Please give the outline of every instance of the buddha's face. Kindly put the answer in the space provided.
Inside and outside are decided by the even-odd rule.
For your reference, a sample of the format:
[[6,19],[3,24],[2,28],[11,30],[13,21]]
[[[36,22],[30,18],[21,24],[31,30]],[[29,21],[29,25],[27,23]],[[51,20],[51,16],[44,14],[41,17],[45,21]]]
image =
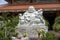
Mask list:
[[28,12],[31,13],[35,12],[36,11],[34,7],[32,6],[31,5],[28,9]]

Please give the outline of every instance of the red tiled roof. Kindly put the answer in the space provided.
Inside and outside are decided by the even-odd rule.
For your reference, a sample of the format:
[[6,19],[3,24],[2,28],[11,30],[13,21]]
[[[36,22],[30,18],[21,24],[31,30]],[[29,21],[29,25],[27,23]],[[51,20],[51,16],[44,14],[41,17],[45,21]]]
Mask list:
[[[18,6],[0,6],[0,10],[19,10],[17,9],[21,10],[19,9],[24,10],[25,10],[30,6],[32,5],[20,5]],[[40,8],[44,8],[42,9],[49,8],[54,8],[59,9],[60,8],[60,4],[37,4],[35,5],[35,4],[31,6],[33,6],[37,9]]]

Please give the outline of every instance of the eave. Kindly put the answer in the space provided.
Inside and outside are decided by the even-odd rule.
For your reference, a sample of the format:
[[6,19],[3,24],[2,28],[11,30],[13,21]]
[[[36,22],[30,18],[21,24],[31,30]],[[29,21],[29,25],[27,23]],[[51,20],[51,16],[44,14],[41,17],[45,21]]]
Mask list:
[[31,5],[21,5],[15,6],[17,5],[13,6],[15,5],[10,6],[12,5],[8,6],[10,5],[4,6],[0,6],[0,10],[4,11],[5,10],[27,10],[29,6],[33,6],[37,9],[43,8],[44,9],[59,9],[60,11],[60,4],[35,4]]

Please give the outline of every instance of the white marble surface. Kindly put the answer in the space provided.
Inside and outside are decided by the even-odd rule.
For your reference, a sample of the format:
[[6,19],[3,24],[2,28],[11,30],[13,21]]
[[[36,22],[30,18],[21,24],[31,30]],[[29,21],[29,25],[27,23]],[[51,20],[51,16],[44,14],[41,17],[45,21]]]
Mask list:
[[23,37],[19,40],[30,40],[29,37]]

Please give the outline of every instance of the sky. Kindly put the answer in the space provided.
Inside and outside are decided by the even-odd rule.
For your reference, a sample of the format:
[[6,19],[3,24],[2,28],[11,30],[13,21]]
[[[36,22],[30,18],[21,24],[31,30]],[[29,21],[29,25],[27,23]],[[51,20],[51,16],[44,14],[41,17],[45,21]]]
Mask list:
[[4,0],[0,0],[0,5],[8,4],[9,3]]

